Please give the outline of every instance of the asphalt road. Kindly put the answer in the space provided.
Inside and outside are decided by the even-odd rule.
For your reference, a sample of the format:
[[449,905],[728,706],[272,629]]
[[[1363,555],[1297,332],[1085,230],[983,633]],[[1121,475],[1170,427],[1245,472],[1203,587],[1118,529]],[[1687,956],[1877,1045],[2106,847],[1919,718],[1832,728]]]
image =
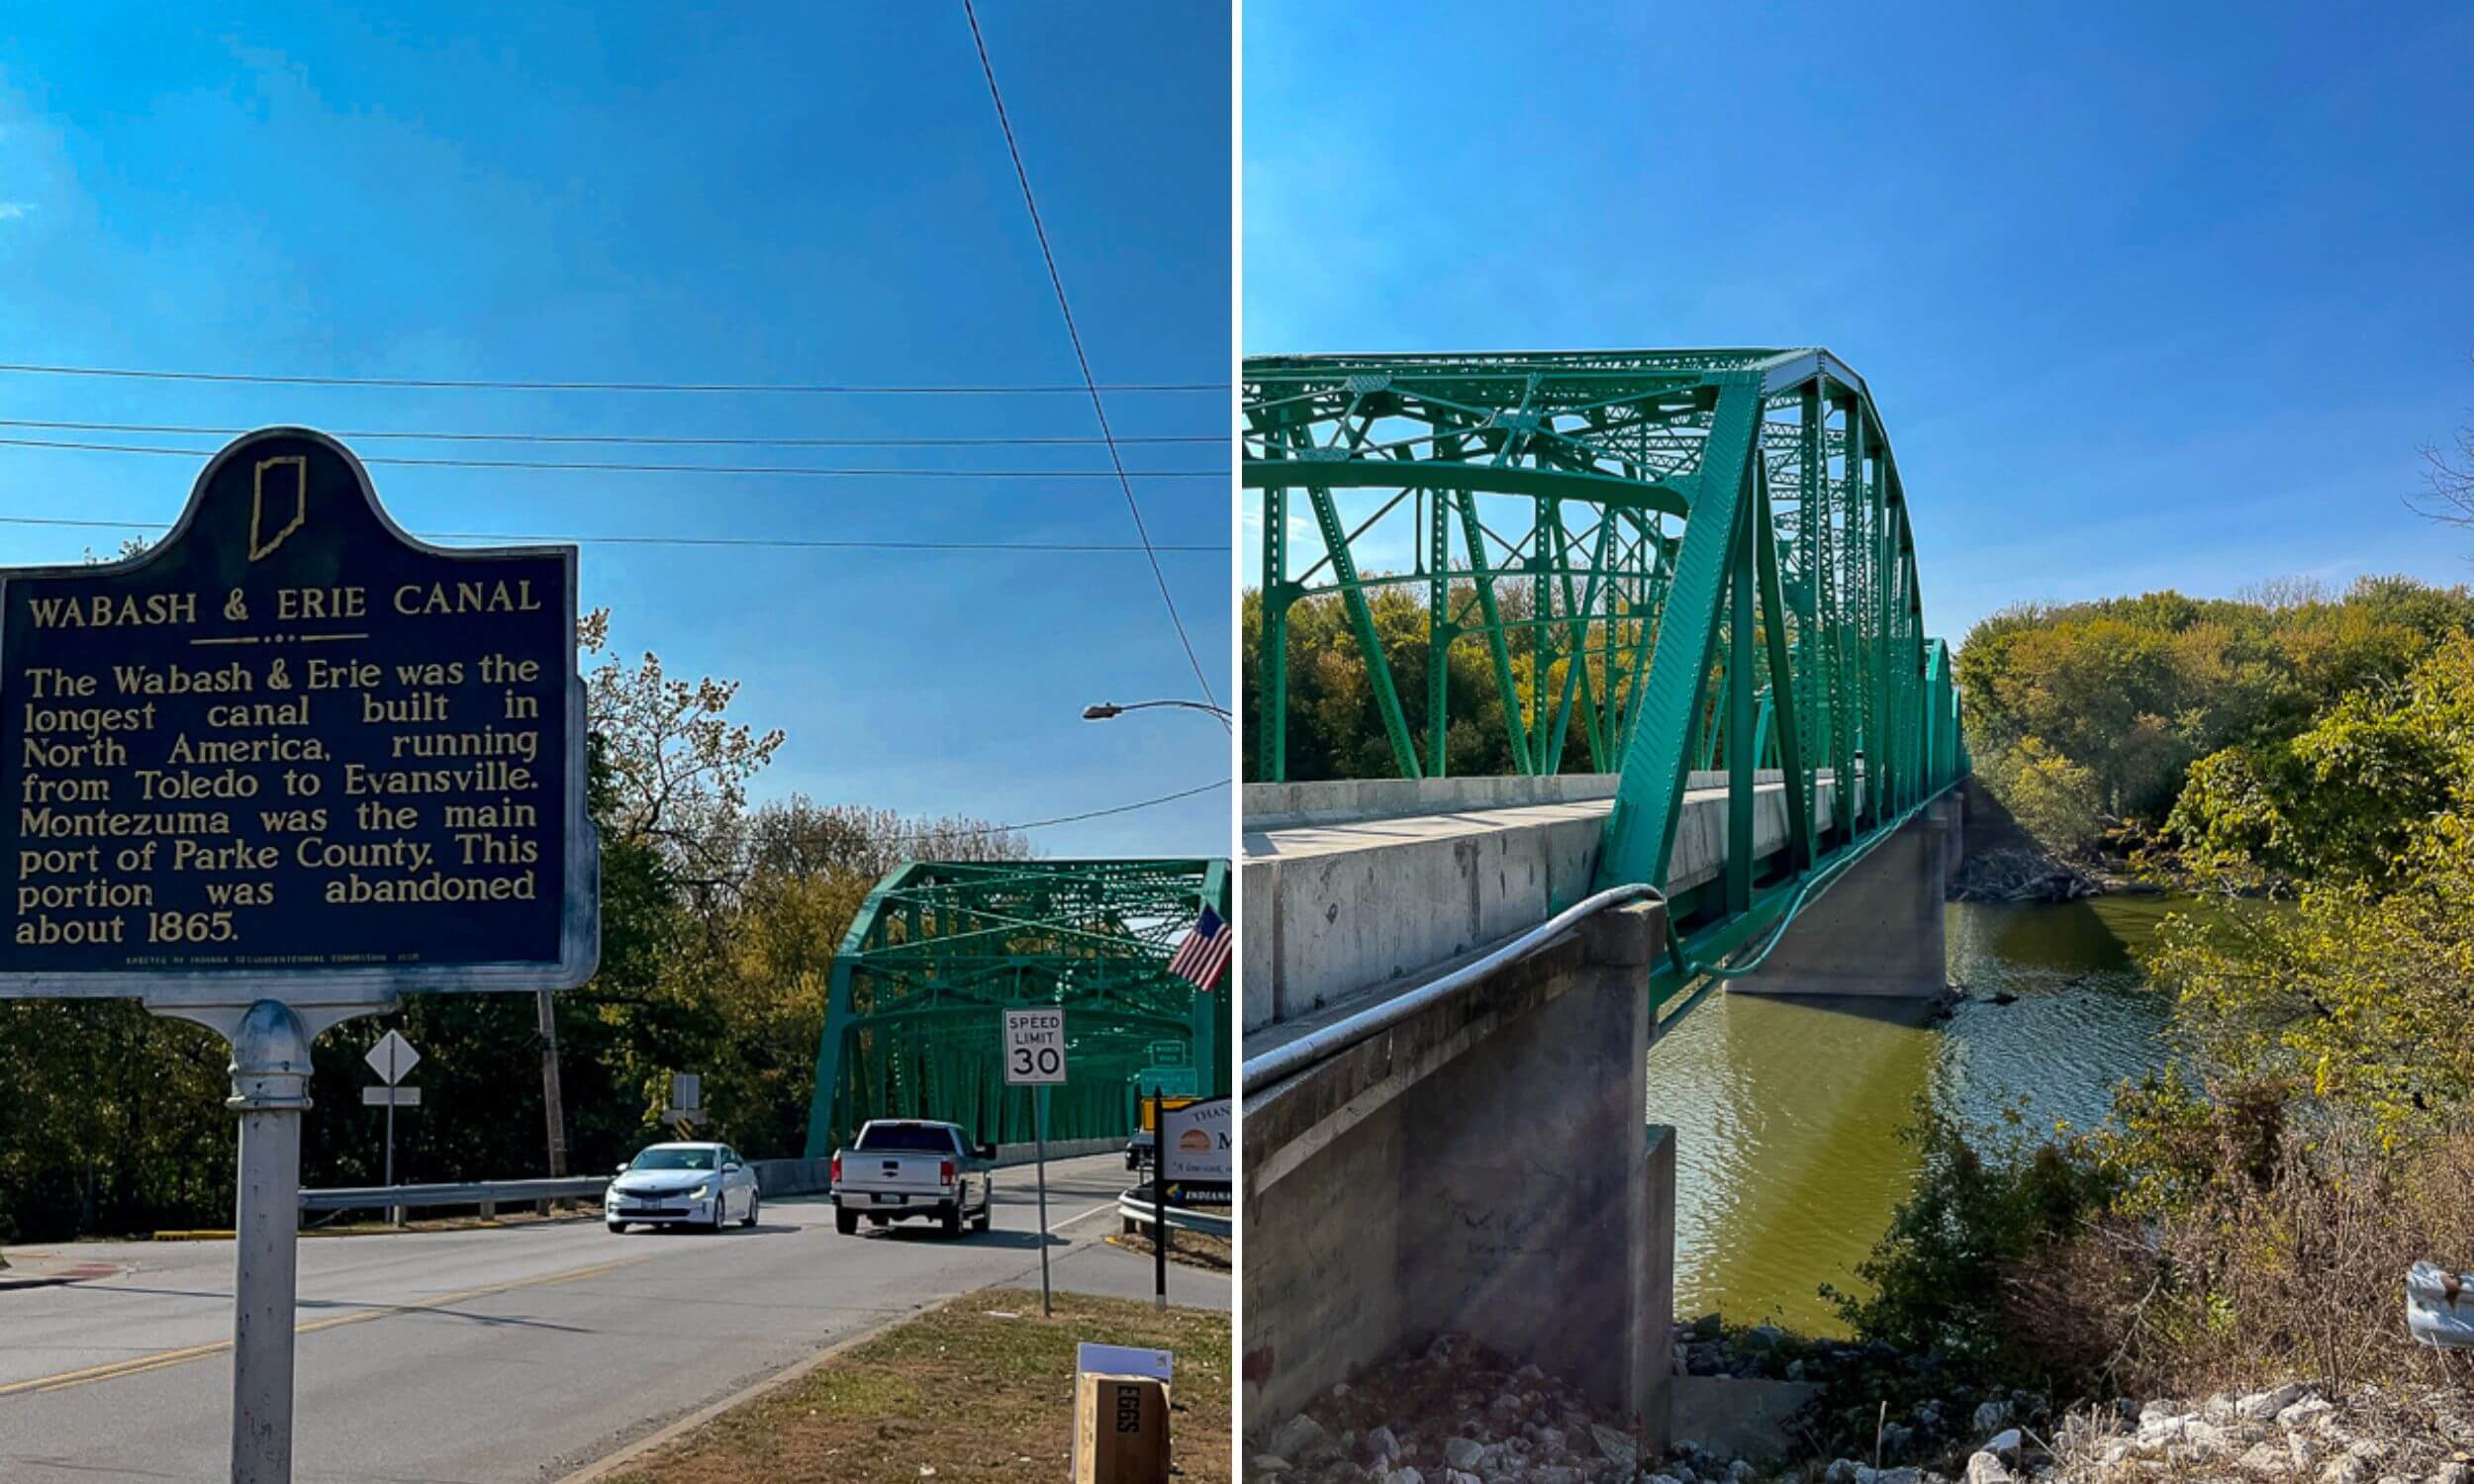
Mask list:
[[[819,1345],[956,1293],[1040,1281],[1032,1171],[1000,1172],[994,1231],[949,1243],[922,1225],[841,1239],[820,1198],[767,1202],[756,1230],[610,1235],[598,1221],[308,1240],[301,1247],[295,1468],[298,1482],[476,1484],[552,1479],[812,1352]],[[81,1245],[45,1252],[138,1265],[112,1279],[0,1292],[0,1478],[12,1484],[93,1484],[97,1479],[214,1481],[228,1478],[232,1243]],[[1150,1260],[1103,1245],[1125,1175],[1119,1158],[1104,1155],[1050,1166],[1051,1261],[1059,1288],[1139,1298],[1153,1291]],[[1228,1277],[1173,1266],[1171,1301],[1226,1309],[1232,1298]]]

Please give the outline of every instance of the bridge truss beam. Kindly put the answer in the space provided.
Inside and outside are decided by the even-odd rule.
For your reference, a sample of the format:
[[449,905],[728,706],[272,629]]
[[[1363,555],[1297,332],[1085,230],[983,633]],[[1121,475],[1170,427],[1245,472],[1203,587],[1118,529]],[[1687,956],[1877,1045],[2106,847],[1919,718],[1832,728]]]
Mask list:
[[[1398,777],[1445,776],[1455,716],[1497,708],[1515,772],[1553,774],[1572,765],[1621,775],[1598,865],[1598,885],[1666,881],[1691,770],[1722,769],[1728,777],[1728,859],[1723,877],[1671,903],[1676,942],[1662,991],[1745,943],[1870,839],[1963,775],[1967,766],[1945,645],[1926,636],[1906,494],[1864,383],[1826,350],[1741,350],[1520,354],[1255,357],[1245,363],[1243,484],[1260,495],[1262,636],[1249,724],[1257,780],[1287,779],[1288,622],[1299,602],[1341,603]],[[1756,782],[1776,769],[1787,791],[1787,849],[1755,863]],[[1453,695],[1448,656],[1465,639],[1485,646],[1493,696]],[[1400,620],[1401,597],[1423,598],[1423,694],[1394,674],[1413,660]],[[1821,780],[1834,781],[1823,818]]]
[[867,897],[833,961],[807,1140],[809,1159],[831,1153],[871,1117],[918,1118],[958,1122],[989,1143],[1028,1143],[1036,1131],[1031,1091],[1003,1084],[1000,1012],[1007,1007],[1058,1006],[1067,1012],[1069,1082],[1052,1091],[1048,1137],[1059,1141],[1130,1134],[1130,1079],[1173,1047],[1205,1096],[1228,1091],[1227,1000],[1167,972],[1171,958],[1205,906],[1229,919],[1229,873],[1226,859],[908,863],[890,874]]

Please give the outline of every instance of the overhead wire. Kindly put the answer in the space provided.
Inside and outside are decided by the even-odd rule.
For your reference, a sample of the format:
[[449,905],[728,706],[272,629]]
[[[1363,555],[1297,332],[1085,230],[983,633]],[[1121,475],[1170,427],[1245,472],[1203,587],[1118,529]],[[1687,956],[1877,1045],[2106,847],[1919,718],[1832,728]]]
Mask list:
[[[403,455],[361,456],[361,463],[373,465],[467,468],[532,471],[661,473],[848,478],[1019,479],[1128,479],[1126,470],[1074,470],[837,467],[783,465],[736,465],[489,459]],[[0,436],[0,446],[209,458],[216,450]],[[1228,480],[1228,470],[1144,470],[1131,471],[1131,478]]]
[[[1065,395],[1094,390],[1086,384],[958,384],[716,383],[462,379],[221,372],[0,362],[0,373],[90,378],[154,380],[235,384],[411,389],[568,392],[925,396]],[[1094,389],[1111,394],[1215,393],[1226,396],[1226,383],[1112,383]]]
[[[1100,446],[1105,440],[1091,436],[870,437],[806,437],[511,432],[453,430],[364,429],[332,431],[332,436],[346,440],[380,440],[655,446],[853,448],[1021,446]],[[136,434],[237,437],[256,429],[187,424],[159,424],[58,420],[0,417],[0,427]],[[1128,444],[1228,444],[1227,435],[1194,434],[1121,435],[1117,441]]]
[[1129,812],[1193,796],[1228,787],[1230,780],[1224,779],[1212,783],[1124,804],[1024,822],[948,830],[931,828],[914,832],[912,838],[926,838],[974,836],[1024,831]]
[[[1148,555],[1160,594],[1198,686],[1216,710],[1216,693],[1199,661],[1150,540],[1141,511],[1107,418],[1101,393],[1081,338],[1062,278],[1043,224],[972,1],[963,0],[963,6],[994,108],[1015,172],[1019,189],[1102,437],[1107,441],[1110,458],[1137,533]],[[1223,715],[1224,729],[1232,725]]]
[[[946,541],[752,537],[700,537],[655,535],[443,531],[414,531],[421,539],[513,542],[575,542],[581,544],[840,550],[1003,551],[1132,554],[1146,549],[1134,543]],[[0,515],[0,525],[160,532],[170,528],[166,523],[109,519]],[[1184,553],[1226,552],[1225,544],[1155,544],[1154,550]]]

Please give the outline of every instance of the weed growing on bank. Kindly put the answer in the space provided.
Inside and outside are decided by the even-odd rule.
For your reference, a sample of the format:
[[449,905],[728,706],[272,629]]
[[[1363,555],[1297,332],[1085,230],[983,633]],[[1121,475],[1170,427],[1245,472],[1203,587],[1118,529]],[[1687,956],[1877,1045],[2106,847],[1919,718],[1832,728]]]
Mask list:
[[2120,1089],[2115,1116],[2102,1130],[2036,1143],[1969,1132],[1946,1115],[1927,1111],[1911,1133],[1925,1156],[1920,1183],[1859,1274],[1869,1295],[1832,1294],[1856,1337],[1896,1351],[1901,1360],[1834,1386],[1823,1413],[1916,1402],[1964,1376],[1973,1390],[2025,1389],[2066,1405],[2129,1397],[2184,1396],[2293,1379],[2325,1386],[2457,1384],[2469,1379],[2467,1363],[2413,1344],[2404,1323],[2403,1275],[2420,1258],[2464,1266],[2474,1255],[2474,1123],[2442,1129],[2403,1146],[2359,1120],[2257,1083],[2202,1090],[2171,1069]]

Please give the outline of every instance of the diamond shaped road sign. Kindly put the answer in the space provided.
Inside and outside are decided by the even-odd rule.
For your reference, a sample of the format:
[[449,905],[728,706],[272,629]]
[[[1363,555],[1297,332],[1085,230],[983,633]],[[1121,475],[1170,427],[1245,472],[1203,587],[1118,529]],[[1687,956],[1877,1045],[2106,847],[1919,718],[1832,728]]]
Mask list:
[[397,1031],[390,1029],[367,1054],[365,1060],[387,1084],[394,1085],[417,1065],[422,1056]]

